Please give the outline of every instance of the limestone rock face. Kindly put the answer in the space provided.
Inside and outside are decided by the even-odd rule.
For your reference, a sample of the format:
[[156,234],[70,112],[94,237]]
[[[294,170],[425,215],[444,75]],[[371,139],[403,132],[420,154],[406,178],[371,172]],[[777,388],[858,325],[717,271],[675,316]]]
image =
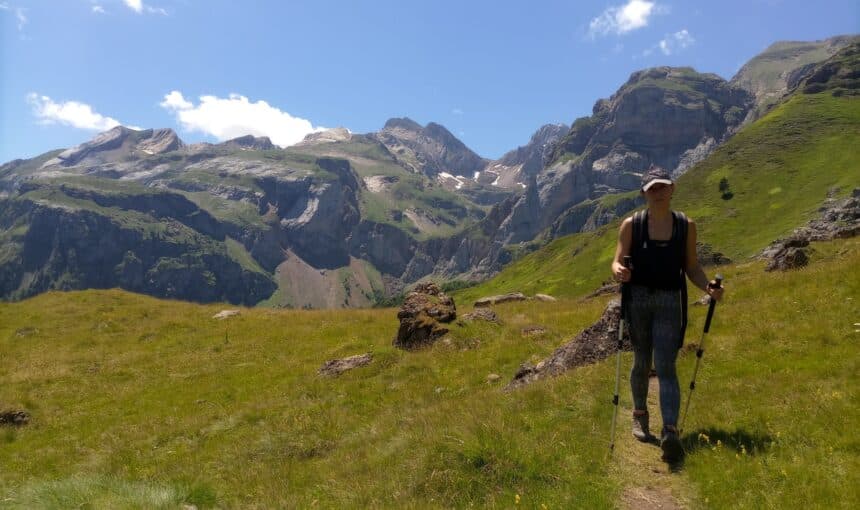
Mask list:
[[487,161],[474,153],[444,127],[432,122],[423,127],[409,118],[395,118],[387,121],[383,129],[374,136],[383,144],[400,163],[416,172],[435,178],[442,173],[458,176],[471,176],[485,167]]
[[293,248],[304,260],[312,261],[316,267],[329,268],[341,267],[349,264],[349,244],[347,240],[354,227],[358,225],[360,218],[358,199],[359,180],[347,160],[331,158],[318,158],[315,164],[335,175],[336,179],[324,182],[306,181],[307,188],[296,194],[294,200],[286,200],[279,224]]
[[477,177],[477,182],[505,188],[511,188],[515,189],[525,186],[529,179],[537,174],[549,163],[557,142],[568,132],[569,126],[562,124],[547,124],[538,129],[532,136],[527,144],[505,154],[498,160],[489,162],[485,168]]
[[446,334],[449,330],[442,325],[456,320],[456,307],[453,299],[444,293],[436,284],[430,282],[420,284],[411,292],[407,296],[398,314],[400,326],[393,343],[397,347],[404,349],[416,349],[434,342]]
[[[597,228],[626,213],[637,205],[637,200],[620,201],[612,210],[600,209],[590,200],[611,193],[638,189],[641,174],[653,164],[679,174],[704,157],[738,129],[754,100],[747,91],[734,87],[716,75],[699,73],[689,68],[658,67],[637,72],[610,98],[597,101],[591,116],[577,119],[566,134],[555,143],[551,161],[525,183],[527,187],[514,201],[508,214],[497,223],[492,244],[501,246],[529,241],[547,228],[552,235],[562,235]],[[488,254],[484,265],[477,270],[491,273],[504,262],[498,258],[505,250],[498,249]],[[490,213],[484,221],[490,223],[496,216]]]

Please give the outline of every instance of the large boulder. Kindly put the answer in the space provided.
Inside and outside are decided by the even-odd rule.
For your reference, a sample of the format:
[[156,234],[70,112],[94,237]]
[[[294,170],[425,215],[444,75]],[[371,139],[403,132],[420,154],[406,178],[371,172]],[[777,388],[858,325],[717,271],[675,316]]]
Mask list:
[[442,325],[456,320],[456,308],[453,298],[443,293],[436,283],[428,282],[420,284],[407,295],[398,315],[400,326],[393,343],[397,347],[410,350],[431,344],[446,334],[449,330]]

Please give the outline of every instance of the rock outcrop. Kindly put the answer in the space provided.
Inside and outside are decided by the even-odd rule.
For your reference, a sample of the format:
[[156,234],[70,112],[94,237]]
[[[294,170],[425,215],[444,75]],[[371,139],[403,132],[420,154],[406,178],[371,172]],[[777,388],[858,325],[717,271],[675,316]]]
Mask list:
[[[607,306],[599,320],[579,334],[573,339],[553,352],[549,357],[535,365],[527,363],[522,365],[506,388],[507,390],[519,388],[540,379],[558,375],[570,369],[602,360],[617,352],[618,328],[621,308],[619,300],[612,300]],[[623,345],[624,350],[632,350],[628,332],[624,330]]]
[[397,347],[409,350],[418,348],[431,344],[446,334],[449,330],[443,325],[456,320],[456,307],[453,299],[444,293],[434,282],[420,284],[406,296],[404,303],[398,313],[400,324],[399,329],[393,343]]
[[[825,202],[819,210],[822,214],[819,218],[811,220],[807,225],[795,229],[790,236],[775,241],[761,253],[761,257],[769,261],[765,271],[796,269],[805,266],[808,262],[808,255],[805,250],[812,241],[824,241],[840,238],[847,238],[860,235],[860,188],[854,188],[851,197],[841,200],[837,200],[831,196]],[[838,190],[832,190],[831,195],[835,194]]]

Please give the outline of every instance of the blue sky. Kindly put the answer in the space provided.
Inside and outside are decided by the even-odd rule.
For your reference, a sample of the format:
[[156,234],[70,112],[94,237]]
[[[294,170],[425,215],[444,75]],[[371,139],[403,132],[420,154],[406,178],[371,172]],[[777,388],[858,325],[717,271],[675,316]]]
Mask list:
[[379,130],[389,117],[407,116],[423,124],[433,121],[444,125],[480,155],[493,159],[525,142],[543,123],[570,122],[590,113],[595,100],[611,95],[635,70],[660,65],[689,66],[730,79],[742,64],[777,40],[812,40],[860,32],[860,4],[855,0],[810,1],[756,0],[708,2],[629,0],[583,1],[326,1],[66,0],[0,0],[0,162],[75,145],[118,123],[135,127],[171,127],[187,142],[224,140],[249,132],[268,135],[278,145],[288,145],[312,130],[342,126],[359,133]]

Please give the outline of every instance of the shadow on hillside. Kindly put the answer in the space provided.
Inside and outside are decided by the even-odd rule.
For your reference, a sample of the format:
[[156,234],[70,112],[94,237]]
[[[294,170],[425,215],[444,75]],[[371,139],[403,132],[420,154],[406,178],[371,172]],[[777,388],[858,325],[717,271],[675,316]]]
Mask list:
[[750,455],[756,455],[763,452],[772,443],[773,439],[770,435],[749,432],[742,428],[731,431],[718,428],[700,429],[684,434],[682,440],[685,452],[690,455],[702,448],[708,448],[721,447]]

